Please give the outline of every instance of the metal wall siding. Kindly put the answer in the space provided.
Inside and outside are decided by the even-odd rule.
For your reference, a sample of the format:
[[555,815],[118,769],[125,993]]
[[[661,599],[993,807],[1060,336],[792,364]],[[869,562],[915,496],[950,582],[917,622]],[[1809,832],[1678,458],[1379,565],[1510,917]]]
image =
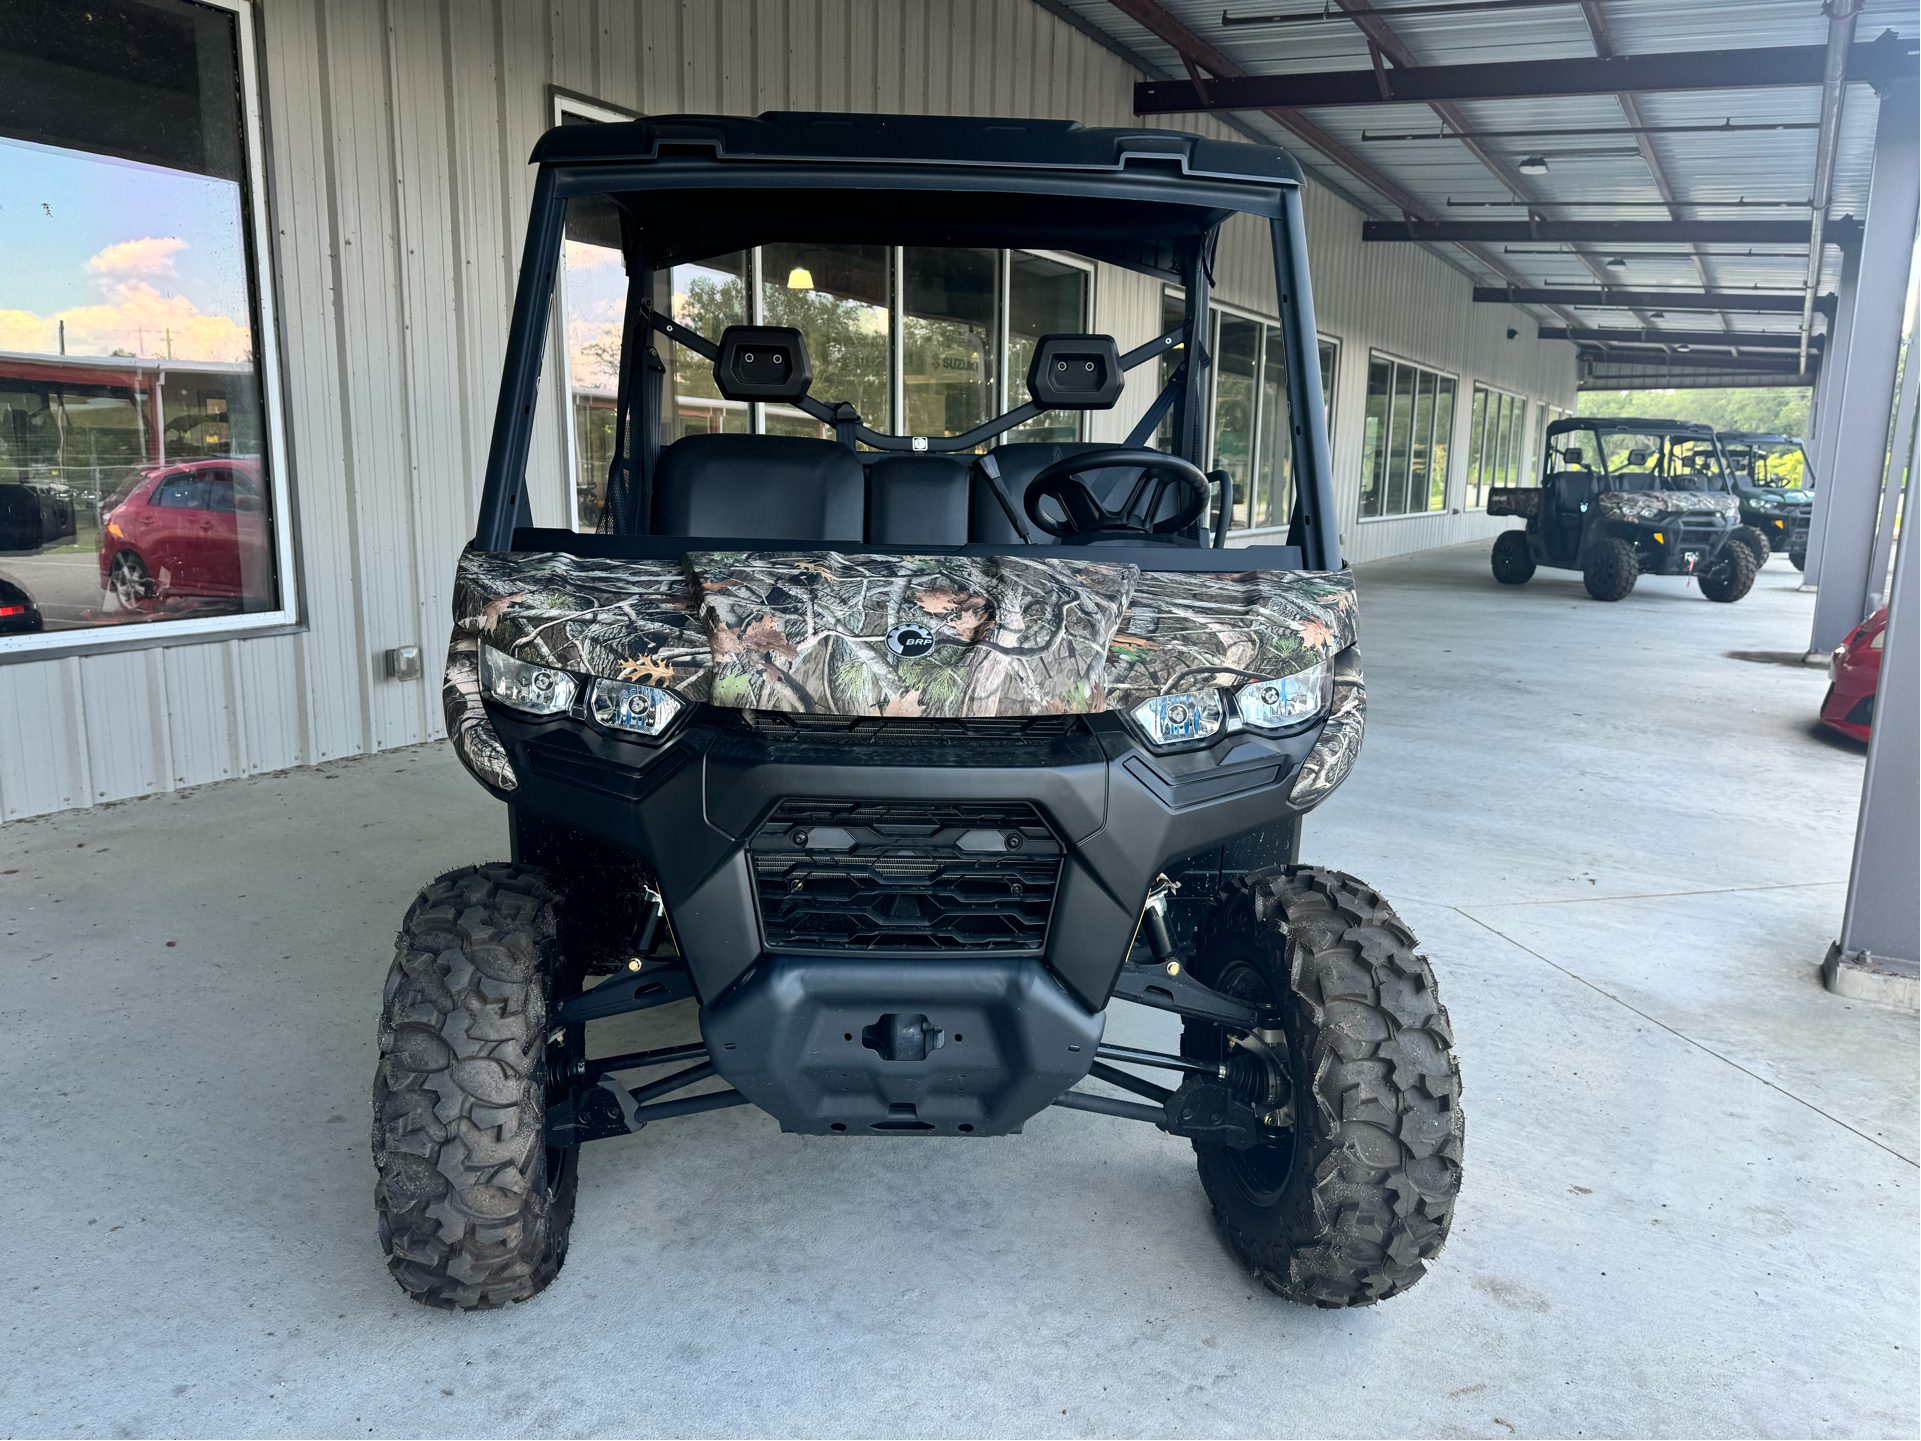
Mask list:
[[[633,111],[892,110],[910,113],[1009,114],[1131,125],[1134,69],[1026,0],[276,0],[259,11],[289,447],[305,632],[0,666],[0,819],[6,820],[409,743],[442,732],[437,684],[453,564],[477,505],[532,179],[525,157],[551,119],[550,83]],[[1490,532],[1504,523],[1451,515],[1359,525],[1354,521],[1367,351],[1375,346],[1463,377],[1454,450],[1461,457],[1472,379],[1571,405],[1575,370],[1569,347],[1503,337],[1520,312],[1468,303],[1466,278],[1419,247],[1358,244],[1359,212],[1313,185],[1306,203],[1320,328],[1343,343],[1335,397],[1335,470],[1348,555],[1359,560]],[[564,365],[550,363],[530,455],[529,488],[541,524],[569,515]],[[1159,330],[1159,282],[1105,266],[1095,277],[1096,325],[1129,346]],[[1218,257],[1222,299],[1268,315],[1276,308],[1264,226],[1237,220]],[[1138,373],[1117,411],[1091,418],[1090,435],[1118,441],[1153,396],[1152,368]],[[411,685],[385,679],[380,652],[407,643],[421,646],[427,677]],[[1204,116],[1192,127],[1219,138],[1241,138]]]

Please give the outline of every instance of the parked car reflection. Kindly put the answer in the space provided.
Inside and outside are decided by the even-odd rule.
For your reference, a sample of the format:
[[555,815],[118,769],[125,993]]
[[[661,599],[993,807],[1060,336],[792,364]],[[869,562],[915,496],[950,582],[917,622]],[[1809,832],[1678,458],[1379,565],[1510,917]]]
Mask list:
[[34,634],[44,629],[43,618],[31,595],[21,587],[0,577],[0,635]]
[[124,611],[142,611],[177,597],[237,599],[241,610],[270,609],[274,595],[271,536],[257,460],[247,458],[199,460],[145,471],[135,486],[105,514],[98,555],[100,588],[112,594]]

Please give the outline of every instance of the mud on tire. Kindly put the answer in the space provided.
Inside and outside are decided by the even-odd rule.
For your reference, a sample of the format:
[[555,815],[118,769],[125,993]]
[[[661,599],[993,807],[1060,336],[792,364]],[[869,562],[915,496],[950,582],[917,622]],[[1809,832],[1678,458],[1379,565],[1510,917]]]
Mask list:
[[542,871],[497,863],[448,872],[423,890],[407,912],[384,991],[373,1099],[372,1149],[379,1176],[375,1191],[380,1240],[393,1277],[418,1302],[445,1309],[486,1309],[531,1297],[551,1282],[564,1260],[577,1183],[573,1151],[550,1152],[545,1145],[547,1012],[558,970],[557,896]]
[[[1292,1300],[1332,1308],[1372,1304],[1413,1287],[1447,1239],[1460,1180],[1464,1140],[1461,1083],[1448,1015],[1415,938],[1378,893],[1348,875],[1303,865],[1254,871],[1205,926],[1193,965],[1196,979],[1282,1011],[1293,1090],[1294,1129],[1255,1153],[1195,1143],[1200,1176],[1222,1236],[1233,1254],[1272,1291]],[[1215,1060],[1225,1040],[1219,1026],[1189,1020],[1182,1052]]]

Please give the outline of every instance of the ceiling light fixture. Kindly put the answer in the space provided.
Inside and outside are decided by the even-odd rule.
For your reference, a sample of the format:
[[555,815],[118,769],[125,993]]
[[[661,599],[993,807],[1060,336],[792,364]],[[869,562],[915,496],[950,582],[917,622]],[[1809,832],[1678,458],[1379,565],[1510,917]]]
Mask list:
[[1542,175],[1549,172],[1549,166],[1545,157],[1538,154],[1523,157],[1516,166],[1519,172],[1526,175]]
[[1614,256],[1606,262],[1607,268],[1611,269],[1624,270],[1627,266],[1627,262],[1624,256]]
[[786,282],[786,287],[791,290],[812,290],[814,286],[814,281],[810,271],[806,268],[801,266],[795,266],[791,270]]

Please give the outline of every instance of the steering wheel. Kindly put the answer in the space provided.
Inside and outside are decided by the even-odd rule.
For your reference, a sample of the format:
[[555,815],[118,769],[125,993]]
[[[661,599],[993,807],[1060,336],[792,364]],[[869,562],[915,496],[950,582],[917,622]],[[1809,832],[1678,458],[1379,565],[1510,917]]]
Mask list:
[[[1052,537],[1070,542],[1098,534],[1168,535],[1187,528],[1200,516],[1210,500],[1210,482],[1199,468],[1180,457],[1145,448],[1119,446],[1083,452],[1052,463],[1036,474],[1026,488],[1022,504],[1029,519]],[[1138,468],[1143,473],[1118,511],[1108,511],[1081,477],[1084,473],[1115,468]],[[1170,485],[1184,488],[1188,497],[1175,514],[1157,522],[1152,519]],[[1040,502],[1052,498],[1067,518],[1063,524],[1042,513]],[[1144,488],[1149,491],[1145,506],[1140,504]]]

